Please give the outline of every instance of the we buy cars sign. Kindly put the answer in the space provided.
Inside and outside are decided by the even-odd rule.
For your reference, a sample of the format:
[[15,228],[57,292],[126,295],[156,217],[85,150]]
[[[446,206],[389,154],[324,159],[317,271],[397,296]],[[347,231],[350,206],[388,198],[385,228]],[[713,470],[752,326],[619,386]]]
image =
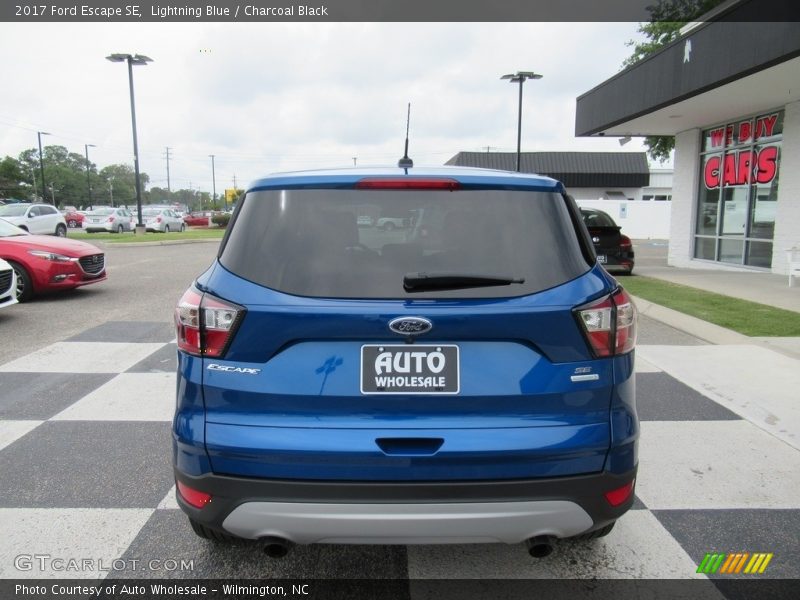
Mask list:
[[[720,185],[731,186],[747,185],[751,183],[768,184],[775,178],[778,169],[779,145],[765,145],[760,147],[737,150],[728,150],[723,154],[711,155],[706,159],[703,174],[704,183],[707,189],[717,189]],[[760,139],[772,137],[778,117],[778,113],[751,119],[716,129],[710,131],[711,148],[722,150],[734,146],[749,144]]]

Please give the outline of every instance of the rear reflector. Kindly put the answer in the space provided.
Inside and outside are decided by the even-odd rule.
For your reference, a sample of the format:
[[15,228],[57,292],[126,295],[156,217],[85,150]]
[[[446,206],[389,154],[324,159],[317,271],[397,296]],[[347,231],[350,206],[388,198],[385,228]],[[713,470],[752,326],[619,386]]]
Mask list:
[[356,189],[391,190],[435,190],[454,191],[460,189],[460,183],[455,180],[447,178],[413,178],[405,177],[403,178],[367,178],[359,180],[355,185]]
[[605,493],[604,495],[609,504],[614,507],[619,506],[627,501],[633,492],[635,480],[619,488]]
[[636,309],[629,295],[622,288],[618,288],[614,293],[575,310],[594,355],[598,358],[627,353],[634,349],[636,341]]
[[196,508],[202,508],[211,501],[212,496],[210,494],[193,489],[179,481],[176,483],[179,494],[187,503]]

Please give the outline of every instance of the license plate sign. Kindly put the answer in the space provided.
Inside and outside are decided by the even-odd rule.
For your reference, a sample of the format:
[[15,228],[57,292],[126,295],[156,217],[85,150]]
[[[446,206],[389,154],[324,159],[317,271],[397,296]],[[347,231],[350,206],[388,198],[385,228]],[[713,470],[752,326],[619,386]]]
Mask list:
[[460,389],[459,347],[454,345],[420,345],[414,344],[392,345],[375,345],[361,346],[361,379],[360,388],[362,394],[458,394]]
[[597,259],[600,264],[606,264],[607,260],[607,259],[606,255],[597,255]]

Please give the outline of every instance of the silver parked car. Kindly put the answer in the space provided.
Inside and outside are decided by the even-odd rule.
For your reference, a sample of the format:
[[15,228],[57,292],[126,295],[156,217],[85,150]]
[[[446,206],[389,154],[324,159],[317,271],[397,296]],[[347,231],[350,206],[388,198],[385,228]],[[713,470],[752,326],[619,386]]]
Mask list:
[[55,207],[49,204],[35,203],[16,203],[0,206],[0,217],[32,234],[55,235],[62,237],[66,236],[67,228],[65,219]]
[[119,207],[115,208],[109,207],[100,207],[86,213],[84,219],[82,226],[86,232],[107,232],[120,233],[133,231],[133,217],[131,213],[128,209]]
[[185,231],[186,225],[182,218],[177,215],[171,208],[144,208],[142,214],[142,219],[145,225],[147,231],[162,232],[167,233],[171,231],[180,232]]

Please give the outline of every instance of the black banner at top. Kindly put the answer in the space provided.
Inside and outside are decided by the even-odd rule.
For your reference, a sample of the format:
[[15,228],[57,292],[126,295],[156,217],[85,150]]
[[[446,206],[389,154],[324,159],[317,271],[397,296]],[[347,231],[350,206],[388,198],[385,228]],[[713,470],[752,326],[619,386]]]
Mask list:
[[[0,21],[13,22],[254,22],[602,22],[645,22],[651,20],[650,5],[658,4],[659,0],[300,0],[6,0],[0,4]],[[796,21],[800,16],[800,4],[794,0],[759,0],[757,9],[740,18],[765,22]],[[742,0],[732,5],[747,4],[751,0]]]

